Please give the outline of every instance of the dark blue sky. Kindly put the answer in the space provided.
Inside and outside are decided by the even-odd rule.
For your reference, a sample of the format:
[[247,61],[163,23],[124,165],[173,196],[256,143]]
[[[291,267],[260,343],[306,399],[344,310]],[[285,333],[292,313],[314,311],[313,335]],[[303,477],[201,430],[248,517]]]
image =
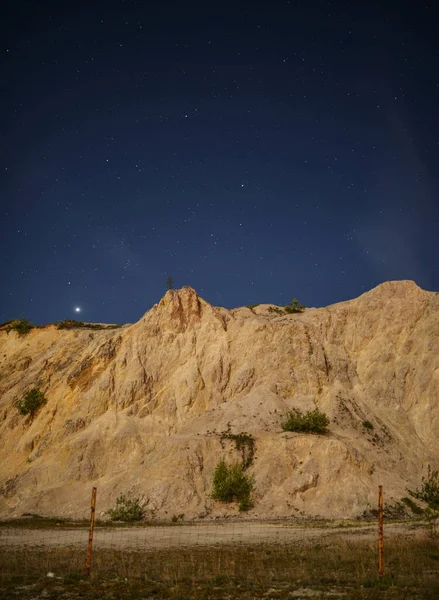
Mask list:
[[81,307],[80,319],[93,321],[133,322],[162,297],[170,274],[178,287],[191,284],[209,302],[229,307],[258,302],[288,303],[294,296],[308,306],[321,306],[353,297],[388,279],[413,279],[424,289],[439,290],[439,41],[434,3],[402,2],[323,2],[308,0],[250,3],[201,3],[125,1],[62,3],[15,0],[2,2],[0,11],[1,127],[0,168],[1,233],[2,250],[0,322],[22,315],[38,323],[77,317],[74,307]]

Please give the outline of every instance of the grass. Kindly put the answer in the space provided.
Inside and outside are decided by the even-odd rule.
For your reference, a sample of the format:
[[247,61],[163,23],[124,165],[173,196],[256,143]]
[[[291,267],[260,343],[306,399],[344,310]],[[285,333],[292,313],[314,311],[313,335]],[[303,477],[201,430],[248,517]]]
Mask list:
[[[425,536],[412,539],[400,538],[385,541],[385,577],[377,578],[377,544],[359,540],[351,541],[335,537],[319,539],[317,543],[234,545],[181,547],[150,551],[129,551],[120,549],[96,550],[93,555],[92,572],[88,580],[84,575],[86,548],[6,548],[0,545],[0,598],[29,600],[35,598],[135,599],[164,598],[184,600],[276,598],[280,600],[291,598],[343,598],[347,600],[435,600],[439,597],[439,543]],[[47,571],[55,573],[55,578],[47,578]]]

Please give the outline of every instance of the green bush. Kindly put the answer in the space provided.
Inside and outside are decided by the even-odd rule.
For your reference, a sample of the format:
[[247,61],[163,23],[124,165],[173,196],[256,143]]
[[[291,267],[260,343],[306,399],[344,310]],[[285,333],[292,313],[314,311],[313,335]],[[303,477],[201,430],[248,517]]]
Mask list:
[[367,429],[371,429],[370,430],[374,428],[373,424],[368,420],[364,420],[362,424],[363,428]]
[[414,490],[407,490],[411,496],[427,503],[432,510],[439,510],[439,474],[437,470],[433,471],[430,465],[428,465],[427,477],[422,476],[422,481],[421,488]]
[[238,462],[227,465],[222,458],[215,470],[213,480],[213,491],[211,497],[221,502],[230,503],[235,501],[239,502],[239,511],[247,511],[253,507],[253,503],[251,497],[254,483],[253,479],[244,473],[242,465]]
[[123,521],[130,522],[141,521],[144,516],[144,512],[139,503],[139,498],[130,499],[122,493],[116,500],[116,505],[114,509],[109,509],[107,513],[113,521]]
[[312,433],[325,433],[327,426],[330,422],[328,416],[317,409],[311,411],[307,411],[304,415],[299,409],[294,409],[291,411],[287,412],[283,421],[281,424],[283,430],[288,431]]
[[45,397],[43,392],[38,388],[33,388],[26,393],[21,400],[16,402],[16,406],[21,414],[26,415],[30,414],[32,419],[40,407],[44,405],[48,401]]
[[304,311],[305,307],[305,305],[301,304],[299,306],[298,301],[295,297],[290,304],[291,305],[286,305],[284,308],[287,313],[300,313]]
[[34,326],[30,321],[24,318],[20,318],[11,322],[6,329],[8,333],[11,331],[16,331],[20,335],[27,335]]

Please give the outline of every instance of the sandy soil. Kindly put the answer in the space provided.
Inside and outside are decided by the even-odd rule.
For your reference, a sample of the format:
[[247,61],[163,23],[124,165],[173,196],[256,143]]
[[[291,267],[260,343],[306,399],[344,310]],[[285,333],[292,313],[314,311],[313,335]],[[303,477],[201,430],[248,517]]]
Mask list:
[[[208,546],[222,544],[255,544],[278,543],[286,544],[318,542],[323,545],[329,545],[335,538],[350,541],[360,540],[373,543],[377,538],[377,524],[361,524],[338,526],[333,524],[325,526],[257,523],[212,523],[210,524],[184,524],[177,526],[163,526],[116,528],[99,527],[95,529],[93,544],[94,549],[120,548],[150,550],[173,547]],[[0,532],[0,547],[67,547],[87,544],[89,532],[87,528],[71,528],[31,529],[12,527],[1,527]],[[425,528],[422,524],[392,523],[385,526],[385,538],[425,536]]]

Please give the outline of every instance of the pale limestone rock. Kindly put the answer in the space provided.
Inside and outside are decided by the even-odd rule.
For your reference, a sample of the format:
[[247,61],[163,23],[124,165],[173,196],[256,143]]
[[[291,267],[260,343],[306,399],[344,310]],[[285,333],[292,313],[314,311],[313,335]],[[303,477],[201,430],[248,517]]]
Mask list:
[[[417,487],[428,465],[439,468],[439,294],[422,290],[412,281],[396,281],[385,283],[353,300],[298,314],[279,315],[269,311],[270,304],[230,310],[211,306],[188,287],[170,291],[134,325],[108,330],[57,330],[55,326],[33,329],[26,337],[0,330],[0,517],[18,515],[24,512],[78,516],[87,515],[92,485],[98,486],[98,510],[102,514],[121,492],[138,496],[146,508],[163,517],[184,513],[186,518],[237,514],[237,506],[219,504],[210,498],[214,468],[222,455],[228,460],[240,460],[233,443],[218,436],[230,426],[233,433],[248,432],[256,438],[256,457],[249,471],[255,479],[255,506],[248,516],[262,517],[312,515],[337,518],[358,515],[376,505],[377,485],[383,484],[388,503],[401,499],[408,487]],[[329,434],[322,436],[282,432],[282,414],[293,407],[308,411],[316,406],[330,416]],[[38,384],[49,399],[34,420],[19,415],[13,403]],[[373,422],[373,431],[362,428],[364,419]]]

